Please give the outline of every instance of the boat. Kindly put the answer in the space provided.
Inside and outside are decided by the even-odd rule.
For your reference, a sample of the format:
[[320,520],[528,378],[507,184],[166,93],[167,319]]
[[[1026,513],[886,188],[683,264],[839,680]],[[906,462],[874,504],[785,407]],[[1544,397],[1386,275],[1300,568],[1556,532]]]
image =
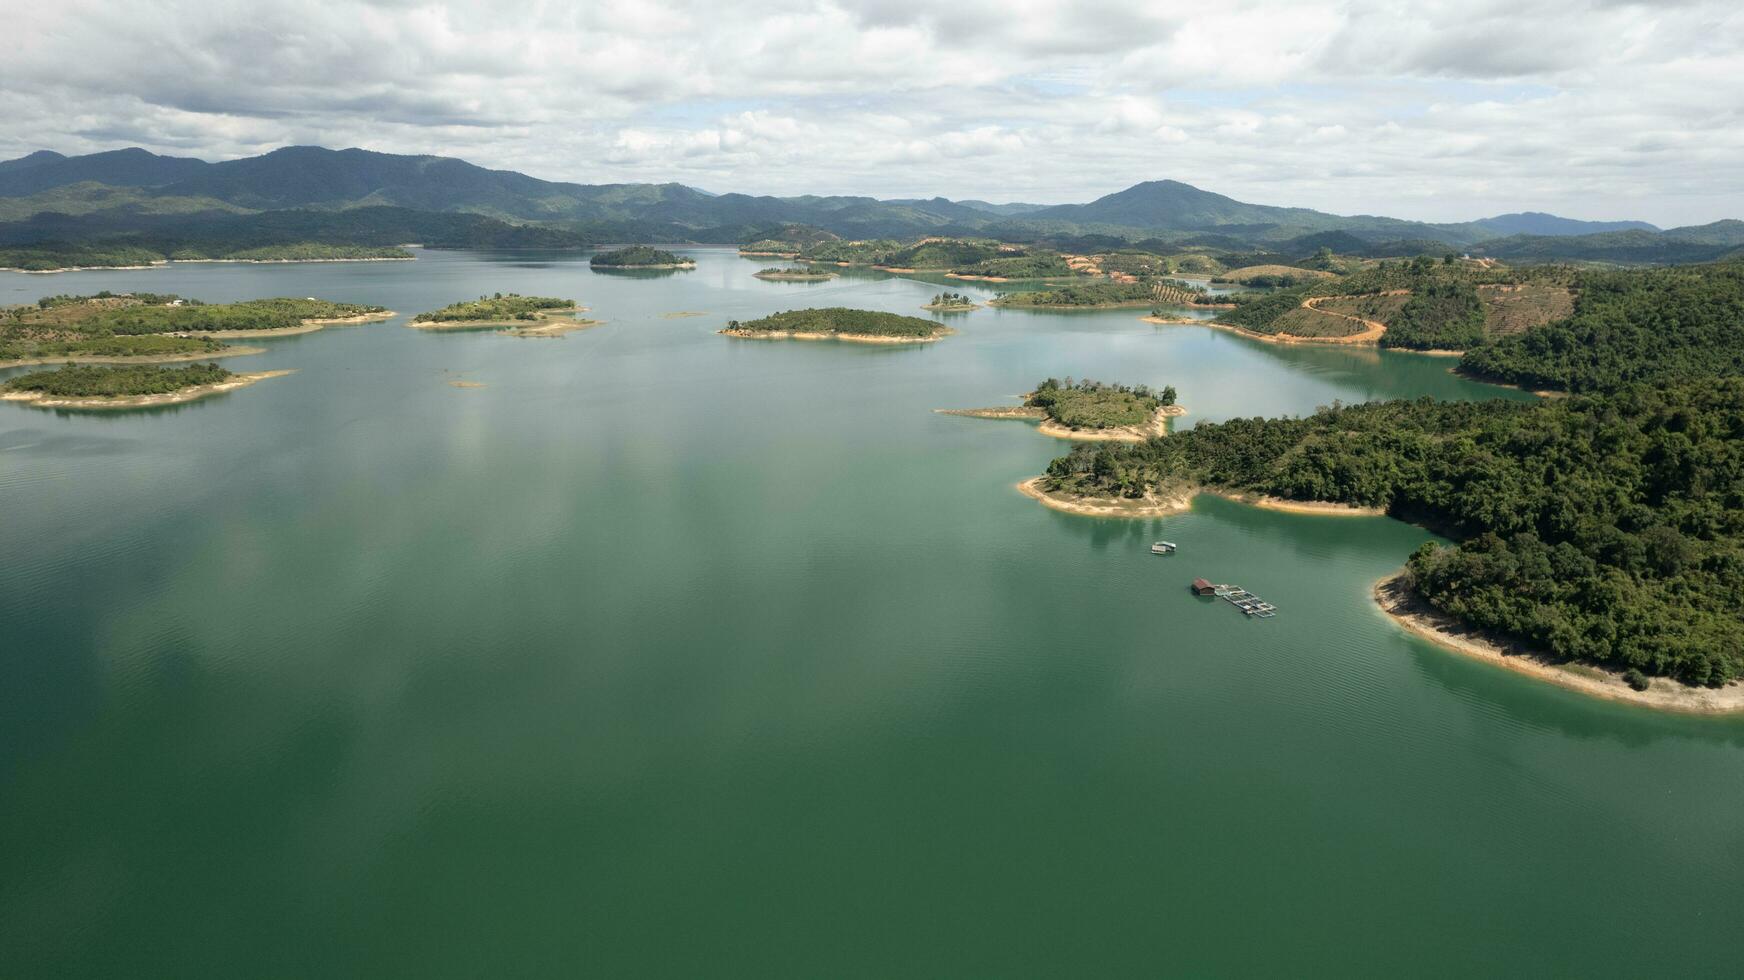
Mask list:
[[1176,543],[1165,541],[1157,541],[1152,544],[1151,549],[1151,553],[1160,555],[1174,553],[1177,549]]

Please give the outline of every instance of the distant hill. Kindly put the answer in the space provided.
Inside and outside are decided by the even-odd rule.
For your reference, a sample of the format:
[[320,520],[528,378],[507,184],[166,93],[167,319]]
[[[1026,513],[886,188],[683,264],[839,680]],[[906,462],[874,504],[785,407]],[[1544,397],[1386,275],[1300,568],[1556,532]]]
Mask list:
[[1498,236],[1523,235],[1548,236],[1568,236],[1630,230],[1660,231],[1657,227],[1642,221],[1587,221],[1565,218],[1541,212],[1523,212],[1500,215],[1472,222],[1493,232]]
[[[1682,256],[1744,246],[1744,223],[1733,221],[1665,232],[1640,222],[1582,222],[1539,213],[1504,215],[1462,224],[1431,224],[1370,215],[1341,216],[1305,208],[1251,204],[1170,179],[1143,182],[1084,204],[1053,205],[810,195],[783,197],[707,192],[681,184],[584,184],[549,181],[451,158],[297,146],[221,163],[158,155],[137,147],[73,157],[46,150],[0,163],[0,239],[19,240],[52,228],[60,234],[115,235],[161,231],[165,216],[239,214],[391,208],[414,212],[478,214],[515,225],[546,225],[574,239],[674,242],[746,242],[798,224],[847,238],[987,237],[1013,241],[1147,242],[1160,249],[1198,248],[1307,255],[1324,246],[1340,254],[1394,255],[1474,249],[1532,259],[1635,255],[1602,261],[1682,261]],[[282,218],[253,225],[345,228],[342,222]],[[1595,234],[1649,236],[1612,241],[1592,240]]]

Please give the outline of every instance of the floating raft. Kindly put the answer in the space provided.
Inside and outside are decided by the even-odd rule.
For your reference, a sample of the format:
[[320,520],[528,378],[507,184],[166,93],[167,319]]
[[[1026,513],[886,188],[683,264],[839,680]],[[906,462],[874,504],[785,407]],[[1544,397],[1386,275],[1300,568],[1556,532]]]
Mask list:
[[1240,609],[1245,615],[1261,618],[1270,618],[1276,615],[1277,609],[1275,605],[1242,588],[1226,584],[1213,584],[1203,579],[1195,579],[1192,585],[1192,589],[1196,595],[1217,597],[1223,599]]

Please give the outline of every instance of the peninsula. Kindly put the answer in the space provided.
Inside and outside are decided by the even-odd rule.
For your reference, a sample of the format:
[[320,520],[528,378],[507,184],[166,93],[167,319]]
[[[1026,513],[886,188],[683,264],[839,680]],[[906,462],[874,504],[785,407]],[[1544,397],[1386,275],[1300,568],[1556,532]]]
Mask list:
[[752,321],[731,321],[720,333],[728,336],[752,339],[835,340],[860,343],[889,344],[933,342],[952,332],[948,327],[931,320],[883,312],[840,308],[821,308],[782,312]]
[[438,310],[417,314],[410,322],[409,326],[424,330],[465,330],[496,329],[511,336],[528,337],[554,337],[598,325],[601,321],[578,318],[583,310],[571,299],[499,293],[480,297],[476,300],[456,302]]
[[47,409],[104,410],[165,406],[184,403],[243,388],[263,380],[294,373],[286,370],[236,374],[210,362],[174,368],[145,365],[102,367],[70,364],[57,370],[34,372],[0,383],[0,399]]
[[695,261],[678,255],[672,252],[641,245],[637,245],[598,253],[590,259],[590,266],[597,269],[695,269]]

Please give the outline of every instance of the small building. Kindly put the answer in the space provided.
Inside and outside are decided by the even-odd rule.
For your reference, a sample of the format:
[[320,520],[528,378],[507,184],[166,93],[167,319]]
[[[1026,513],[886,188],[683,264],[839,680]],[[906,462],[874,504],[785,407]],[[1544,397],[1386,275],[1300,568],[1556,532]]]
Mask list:
[[1194,594],[1200,596],[1214,596],[1216,589],[1214,585],[1203,578],[1195,578],[1192,583],[1191,587]]

